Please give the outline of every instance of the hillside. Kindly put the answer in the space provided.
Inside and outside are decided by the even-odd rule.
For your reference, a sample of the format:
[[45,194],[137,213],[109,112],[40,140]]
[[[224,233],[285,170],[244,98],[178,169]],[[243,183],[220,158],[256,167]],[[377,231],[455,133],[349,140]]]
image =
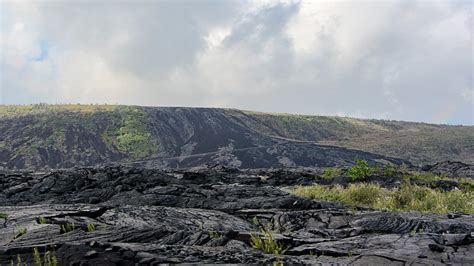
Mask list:
[[266,134],[301,140],[313,141],[323,144],[333,145],[361,150],[405,159],[417,164],[430,164],[441,161],[450,160],[469,162],[474,162],[474,126],[453,126],[399,121],[377,120],[368,120],[343,117],[313,116],[248,112],[244,112],[252,117],[255,122],[248,125]]
[[105,105],[31,105],[27,106],[0,106],[0,167],[8,169],[40,169],[95,165],[109,162],[136,163],[150,166],[167,167],[190,167],[208,164],[222,164],[236,167],[249,168],[295,166],[342,166],[351,164],[354,158],[365,159],[372,163],[388,161],[399,163],[404,162],[390,157],[405,159],[416,164],[447,160],[474,161],[474,127],[435,125],[416,123],[354,119],[349,118],[288,115],[260,113],[230,109],[163,107],[115,106]]

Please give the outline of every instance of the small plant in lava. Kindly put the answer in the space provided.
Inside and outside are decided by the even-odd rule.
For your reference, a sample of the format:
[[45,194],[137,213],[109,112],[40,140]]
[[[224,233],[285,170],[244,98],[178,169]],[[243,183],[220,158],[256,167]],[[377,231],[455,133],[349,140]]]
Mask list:
[[96,229],[94,224],[90,223],[88,224],[87,225],[87,232],[94,232]]
[[46,224],[46,220],[43,216],[39,216],[37,220],[38,224]]
[[254,248],[263,251],[264,253],[271,254],[278,256],[283,254],[284,250],[283,244],[279,242],[275,239],[274,234],[269,230],[260,225],[261,224],[255,216],[252,222],[260,227],[260,233],[253,232],[250,236],[250,245]]
[[20,225],[15,225],[14,234],[14,239],[16,239],[26,234],[27,233],[27,229],[24,226]]
[[65,224],[61,224],[60,227],[60,233],[63,234],[73,231],[74,231],[75,227],[74,223],[67,223]]

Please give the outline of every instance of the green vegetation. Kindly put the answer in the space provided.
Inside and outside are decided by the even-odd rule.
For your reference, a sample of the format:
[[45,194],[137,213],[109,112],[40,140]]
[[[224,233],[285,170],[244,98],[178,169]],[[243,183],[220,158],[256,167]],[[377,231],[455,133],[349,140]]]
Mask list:
[[352,184],[345,188],[341,186],[324,186],[320,185],[304,186],[297,187],[293,192],[297,195],[307,197],[333,201],[337,201],[356,206],[392,211],[408,211],[413,210],[428,213],[444,214],[454,212],[474,214],[474,192],[456,189],[449,191],[443,191],[410,184],[410,182],[405,182],[400,188],[388,189],[380,187],[378,184],[368,184],[364,183],[356,184]]
[[250,238],[250,245],[254,248],[263,251],[264,253],[276,255],[282,255],[284,251],[284,247],[283,244],[278,242],[274,237],[274,236],[270,229],[263,227],[257,217],[253,217],[252,223],[259,227],[261,233],[251,233]]
[[37,220],[38,224],[46,224],[46,220],[43,216],[39,216]]
[[274,239],[273,233],[267,230],[263,230],[260,232],[264,235],[262,236],[261,236],[256,233],[251,233],[250,238],[250,243],[253,248],[263,251],[264,253],[278,255],[282,255],[283,253],[283,245]]
[[0,213],[0,219],[8,220],[6,219],[8,219],[8,215],[4,213]]
[[87,227],[87,232],[94,232],[96,229],[94,224],[90,223],[88,223],[86,229]]
[[33,254],[35,265],[40,265],[42,264],[41,255],[39,251],[38,252],[38,248],[35,247],[33,250]]
[[[22,260],[20,255],[17,255],[16,261],[15,265],[13,260],[12,260],[10,265],[13,266],[13,265],[20,266],[22,265]],[[26,266],[26,263],[23,264]]]
[[284,266],[284,263],[282,261],[278,260],[276,261],[275,261],[271,264],[274,266]]
[[60,233],[63,234],[70,232],[75,230],[75,226],[74,223],[67,223],[65,224],[61,224],[60,227]]
[[213,230],[209,230],[211,231],[208,231],[208,234],[213,238],[219,238],[223,236],[223,234],[221,232]]
[[414,228],[416,229],[412,229],[409,233],[409,236],[412,237],[416,235],[416,234],[420,234],[424,233],[424,230],[421,228]]
[[[73,131],[86,138],[94,138],[105,143],[111,152],[119,152],[127,155],[133,159],[139,159],[157,152],[159,148],[158,144],[149,131],[150,123],[148,114],[142,107],[99,105],[55,105],[37,104],[39,105],[0,106],[0,121],[9,122],[0,125],[0,129],[5,135],[0,136],[6,141],[0,141],[0,150],[11,150],[12,157],[19,156],[25,157],[29,160],[36,160],[41,149],[53,149],[69,156],[70,150],[77,148],[77,140],[65,137]],[[16,126],[22,130],[20,135],[12,126]],[[82,146],[80,148],[94,148]]]
[[346,170],[339,168],[328,168],[323,172],[322,177],[326,179],[331,179],[339,175],[346,174],[354,181],[366,179],[367,176],[374,174],[383,177],[394,177],[404,181],[408,181],[413,184],[422,185],[430,187],[436,187],[436,183],[439,181],[448,181],[450,182],[455,181],[459,183],[458,188],[463,189],[461,190],[474,192],[474,180],[471,178],[451,177],[435,174],[431,172],[427,172],[409,171],[406,165],[396,166],[389,164],[379,167],[381,166],[370,167],[366,161],[360,160],[356,160],[356,165]]
[[372,174],[374,174],[385,177],[394,177],[398,175],[396,174],[403,173],[407,173],[406,166],[397,166],[389,164],[387,164],[382,167],[378,166],[373,167],[370,169]]
[[368,161],[360,160],[355,160],[356,165],[355,165],[347,170],[347,174],[353,181],[358,180],[362,180],[366,178],[372,174],[372,170],[369,166],[367,162]]
[[27,233],[27,229],[24,226],[20,225],[15,225],[15,228],[14,233],[16,230],[16,234],[14,234],[14,239],[16,239],[26,234]]
[[342,169],[338,168],[329,168],[325,169],[322,175],[323,178],[326,179],[330,179],[332,178],[340,175],[344,173],[343,172]]
[[43,258],[41,258],[41,254],[35,246],[33,254],[35,265],[36,266],[56,266],[58,265],[58,261],[55,255],[50,251],[46,251],[43,256]]
[[408,181],[412,183],[423,183],[430,186],[435,186],[435,183],[439,181],[457,181],[459,184],[459,189],[470,192],[474,192],[474,179],[470,178],[456,177],[449,177],[437,175],[433,173],[429,172],[422,172],[412,171],[408,172],[403,172],[403,180]]
[[118,151],[129,154],[132,158],[136,159],[145,157],[158,151],[158,146],[152,139],[151,132],[150,134],[147,127],[148,123],[148,116],[142,109],[131,107],[124,107],[118,112],[108,113],[111,123],[111,124],[104,133],[103,136],[106,142],[116,147]]

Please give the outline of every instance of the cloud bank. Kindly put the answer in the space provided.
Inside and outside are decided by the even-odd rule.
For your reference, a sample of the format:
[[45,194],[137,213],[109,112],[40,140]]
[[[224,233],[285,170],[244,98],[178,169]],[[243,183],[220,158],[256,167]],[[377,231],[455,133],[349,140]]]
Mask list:
[[473,1],[189,1],[105,1],[1,1],[0,19],[1,27],[0,104],[53,103],[111,103],[162,106],[199,106],[228,107],[263,111],[337,115],[457,124],[474,124],[473,47]]

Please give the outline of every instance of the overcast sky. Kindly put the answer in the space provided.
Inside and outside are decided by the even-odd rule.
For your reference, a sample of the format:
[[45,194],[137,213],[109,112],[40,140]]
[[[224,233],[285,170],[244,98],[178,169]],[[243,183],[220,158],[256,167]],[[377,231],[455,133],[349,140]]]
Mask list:
[[1,1],[1,5],[0,15],[1,27],[0,104],[57,103],[110,103],[159,106],[194,106],[227,107],[260,111],[334,115],[474,125],[474,93],[473,0],[381,1],[209,1]]

